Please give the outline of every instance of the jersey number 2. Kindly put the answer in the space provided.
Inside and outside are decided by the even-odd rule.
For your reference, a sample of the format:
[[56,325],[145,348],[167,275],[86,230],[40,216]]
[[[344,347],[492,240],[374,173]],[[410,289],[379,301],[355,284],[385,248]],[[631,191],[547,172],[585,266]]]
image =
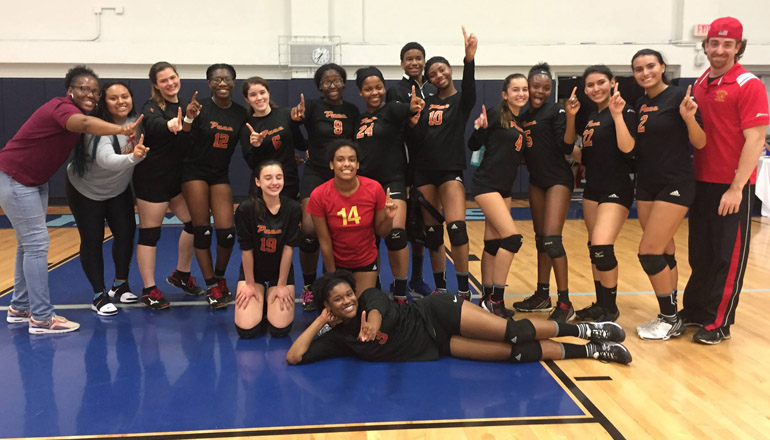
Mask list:
[[358,215],[357,206],[353,205],[347,213],[345,208],[343,208],[335,214],[342,216],[343,226],[347,226],[349,222],[355,223],[356,224],[360,224],[361,217]]
[[227,149],[228,145],[227,146],[229,139],[229,135],[224,133],[216,133],[213,145],[214,149],[215,148]]
[[646,129],[646,127],[644,127],[644,125],[648,119],[648,115],[642,115],[640,118],[637,132],[640,133],[644,133]]

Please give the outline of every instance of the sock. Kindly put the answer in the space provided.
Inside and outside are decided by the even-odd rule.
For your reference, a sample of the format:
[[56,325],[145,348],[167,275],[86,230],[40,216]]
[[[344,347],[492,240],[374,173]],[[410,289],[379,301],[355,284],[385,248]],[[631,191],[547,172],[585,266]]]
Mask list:
[[215,274],[215,278],[222,279],[225,277],[225,270],[223,270],[215,269],[214,276]]
[[444,271],[440,271],[438,272],[434,272],[433,274],[435,285],[437,289],[446,289],[446,284],[445,273]]
[[457,272],[456,275],[458,283],[458,291],[463,292],[468,292],[469,290],[469,284],[468,279],[469,277],[468,272]]
[[[556,327],[556,331],[554,337],[568,336],[581,337],[581,329],[579,328],[581,325],[585,326],[584,322],[576,325],[565,323],[559,323],[553,320],[553,322]],[[582,333],[584,334],[587,332],[583,329]]]
[[146,288],[143,288],[142,293],[143,295],[147,295],[151,292],[150,291],[156,288],[156,285],[151,286]]
[[394,292],[393,292],[395,296],[406,296],[407,279],[405,278],[399,277],[394,279]]
[[206,278],[205,283],[207,287],[211,287],[217,285],[217,281],[215,276],[214,278],[207,279]]
[[411,282],[418,282],[422,280],[424,258],[424,254],[418,255],[412,252],[412,269]]
[[185,272],[178,269],[176,269],[173,275],[177,280],[181,280],[183,281],[188,279],[191,273],[189,272]]
[[605,303],[604,307],[608,310],[613,312],[617,310],[616,300],[617,292],[617,285],[609,288],[603,288],[605,291]]
[[317,276],[316,272],[306,273],[303,272],[303,279],[304,285],[309,286],[315,281]]
[[486,300],[490,297],[493,292],[493,286],[489,285],[482,285],[482,296],[481,300],[482,302]]
[[566,304],[570,304],[569,295],[569,291],[570,290],[567,289],[563,290],[559,290],[557,291],[558,297],[558,301]]
[[656,295],[659,305],[661,314],[667,317],[672,317],[676,315],[677,311],[677,305],[673,290],[671,293],[663,295]]
[[562,359],[588,358],[588,350],[585,345],[572,344],[566,343],[560,343],[561,348],[562,352]]
[[550,293],[550,288],[549,283],[537,283],[537,286],[535,294],[539,297],[544,298],[549,297]]
[[493,288],[491,295],[491,300],[496,302],[501,301],[504,299],[504,294],[505,286],[497,285],[493,285],[492,290]]
[[605,303],[605,292],[603,288],[603,287],[599,281],[594,281],[596,296],[596,304],[600,306],[604,307]]
[[125,283],[125,281],[122,281],[114,280],[112,285],[113,289],[119,287]]

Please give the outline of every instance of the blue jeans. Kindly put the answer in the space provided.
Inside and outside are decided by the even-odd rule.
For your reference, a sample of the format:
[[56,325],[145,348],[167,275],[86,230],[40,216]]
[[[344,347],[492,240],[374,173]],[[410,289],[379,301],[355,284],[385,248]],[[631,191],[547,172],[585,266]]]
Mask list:
[[49,244],[49,237],[46,225],[46,215],[48,204],[48,183],[34,187],[22,185],[9,176],[0,171],[0,205],[16,231],[17,245],[14,280],[14,289],[11,305],[17,310],[30,310],[34,319],[39,321],[50,318],[54,313],[54,309],[50,302],[47,259]]

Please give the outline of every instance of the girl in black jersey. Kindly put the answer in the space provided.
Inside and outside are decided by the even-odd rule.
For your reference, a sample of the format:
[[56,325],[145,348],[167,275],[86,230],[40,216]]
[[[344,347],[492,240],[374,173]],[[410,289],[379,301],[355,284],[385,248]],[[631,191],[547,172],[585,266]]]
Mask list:
[[[135,167],[133,177],[139,223],[139,229],[136,256],[137,263],[144,285],[141,302],[153,309],[167,308],[170,304],[156,284],[155,277],[156,246],[161,234],[161,225],[168,209],[184,224],[178,243],[179,250],[176,270],[165,280],[170,284],[181,289],[190,296],[203,295],[203,289],[197,286],[194,278],[190,273],[193,254],[193,232],[190,214],[181,191],[181,177],[184,155],[189,147],[190,139],[189,134],[182,131],[182,113],[186,111],[190,101],[179,96],[180,80],[174,65],[161,61],[150,67],[151,97],[145,104],[143,110],[143,127],[145,135],[145,144],[149,149],[147,157]],[[119,287],[112,291],[119,293]]]
[[[613,86],[617,95],[617,84],[610,69],[603,65],[595,65],[587,68],[583,75],[585,93],[598,107],[589,114],[582,136],[581,160],[586,169],[586,185],[583,196],[583,212],[588,236],[590,255],[597,299],[591,306],[576,312],[577,317],[582,320],[614,321],[620,316],[616,304],[618,265],[614,250],[614,244],[629,213],[633,201],[634,187],[630,175],[633,171],[630,155],[622,152],[631,150],[634,140],[632,133],[636,127],[636,112],[628,106],[623,106],[620,101],[611,99]],[[568,126],[574,126],[575,118],[581,106],[575,95],[576,86],[565,107]]]
[[[337,271],[325,275],[313,284],[314,298],[322,312],[294,342],[286,355],[288,364],[303,364],[334,357],[353,356],[369,361],[430,361],[448,355],[455,357],[483,361],[531,362],[546,359],[590,358],[627,364],[633,360],[628,350],[621,344],[625,337],[622,327],[614,323],[582,323],[575,325],[539,320],[518,320],[504,319],[483,311],[458,295],[452,295],[444,292],[403,305],[397,305],[387,299],[386,295],[374,288],[368,289],[357,299],[355,278],[347,271]],[[548,339],[560,336],[573,336],[592,341],[585,345],[561,343]],[[319,332],[326,324],[333,328],[317,338]]]
[[303,123],[308,135],[308,151],[300,188],[300,198],[303,211],[303,236],[300,246],[300,259],[305,287],[302,297],[304,310],[312,310],[312,294],[309,287],[316,278],[319,244],[311,217],[306,210],[311,192],[322,183],[332,178],[332,173],[328,166],[326,148],[329,142],[336,139],[352,139],[356,126],[359,110],[355,105],[343,100],[342,96],[345,86],[347,75],[345,70],[337,64],[329,63],[317,68],[314,77],[314,83],[323,96],[305,103],[303,93],[300,98],[300,103],[291,110],[292,120]]
[[522,311],[546,311],[552,308],[549,293],[549,283],[551,267],[553,268],[557,285],[558,299],[555,309],[549,318],[564,323],[575,314],[568,295],[568,264],[565,250],[562,243],[562,233],[574,183],[574,177],[565,156],[572,153],[575,139],[575,127],[567,127],[564,109],[559,104],[548,102],[552,89],[552,77],[548,63],[541,63],[530,69],[528,77],[530,94],[529,107],[519,118],[526,139],[525,157],[529,174],[529,201],[536,241],[538,267],[537,288],[532,296],[523,301],[514,303],[516,309]]
[[504,303],[504,291],[511,263],[516,252],[520,249],[523,239],[517,229],[510,212],[511,204],[511,188],[516,177],[524,143],[524,136],[517,119],[522,107],[527,103],[529,96],[527,78],[521,74],[511,74],[505,78],[502,89],[502,100],[498,108],[492,108],[487,112],[485,106],[482,106],[482,114],[474,123],[475,131],[469,141],[469,146],[473,151],[485,146],[485,153],[481,163],[473,178],[472,195],[485,215],[484,248],[481,262],[483,294],[481,304],[486,310],[499,316],[506,318],[513,315],[512,311],[506,309]]
[[390,194],[396,205],[396,212],[393,222],[393,227],[385,238],[385,243],[389,250],[388,257],[394,278],[393,296],[399,302],[407,302],[407,279],[409,264],[409,252],[407,248],[406,221],[406,191],[405,180],[406,165],[403,150],[402,134],[407,120],[418,116],[425,102],[416,94],[413,85],[410,103],[385,102],[385,88],[383,76],[379,69],[372,67],[360,69],[356,72],[356,83],[367,106],[366,112],[358,117],[358,126],[355,137],[360,153],[359,161],[360,167],[358,174],[376,180],[385,189],[390,189]]
[[281,163],[275,160],[266,160],[255,168],[255,188],[250,197],[239,205],[235,213],[235,220],[239,244],[242,251],[242,261],[236,297],[235,324],[240,338],[251,338],[257,335],[259,326],[266,315],[270,333],[275,337],[288,336],[294,317],[294,278],[292,266],[293,248],[299,241],[302,212],[298,202],[281,195],[284,187],[284,175]]
[[258,77],[251,77],[244,81],[242,89],[244,97],[250,108],[248,121],[241,130],[240,141],[244,158],[249,166],[253,171],[249,189],[254,190],[254,180],[256,176],[256,168],[263,160],[274,159],[280,162],[284,172],[284,182],[282,195],[292,199],[297,199],[299,191],[299,179],[297,167],[297,156],[295,150],[305,151],[305,141],[297,123],[291,120],[289,108],[279,107],[271,100],[269,85],[265,79]]
[[677,313],[676,291],[678,274],[676,270],[674,235],[685,216],[694,198],[695,184],[689,144],[697,148],[704,148],[707,136],[701,127],[696,103],[690,97],[690,88],[686,91],[668,85],[664,77],[666,66],[660,53],[649,49],[643,49],[635,54],[632,60],[632,68],[636,82],[644,88],[646,93],[637,103],[638,124],[634,151],[637,157],[637,209],[643,233],[639,248],[639,257],[642,267],[649,277],[659,303],[660,315],[637,328],[638,335],[643,339],[664,340],[681,335],[684,331],[683,319]]
[[[432,206],[440,211],[443,206],[458,283],[458,290],[463,297],[470,299],[468,280],[468,238],[465,221],[465,190],[462,179],[466,163],[464,143],[464,129],[476,100],[474,72],[474,59],[478,43],[475,34],[468,35],[463,27],[465,51],[462,85],[462,91],[457,91],[452,80],[452,68],[444,57],[433,57],[427,61],[425,69],[427,78],[439,90],[436,95],[427,97],[419,123],[419,130],[424,134],[414,155],[414,184]],[[436,289],[434,293],[446,290],[445,270],[446,262],[443,225],[427,211],[423,209],[426,235],[425,242],[430,251]]]
[[[182,180],[183,194],[190,210],[193,224],[195,254],[207,287],[207,300],[212,309],[224,308],[232,296],[227,287],[224,276],[235,240],[235,230],[233,226],[233,207],[232,192],[229,181],[229,164],[239,138],[239,133],[246,120],[246,109],[231,101],[236,75],[235,69],[227,64],[215,64],[208,67],[206,75],[213,96],[198,103],[194,94],[183,123],[183,131],[192,133],[192,145],[185,159]],[[210,214],[213,214],[217,238],[217,260],[214,266],[211,254],[212,229],[210,223]]]

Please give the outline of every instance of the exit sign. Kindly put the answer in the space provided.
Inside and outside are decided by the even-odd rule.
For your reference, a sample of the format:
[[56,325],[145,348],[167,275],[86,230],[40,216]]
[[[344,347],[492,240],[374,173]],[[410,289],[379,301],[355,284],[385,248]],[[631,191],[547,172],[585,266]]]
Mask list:
[[710,24],[698,24],[694,26],[694,36],[699,37],[706,37],[710,28]]

